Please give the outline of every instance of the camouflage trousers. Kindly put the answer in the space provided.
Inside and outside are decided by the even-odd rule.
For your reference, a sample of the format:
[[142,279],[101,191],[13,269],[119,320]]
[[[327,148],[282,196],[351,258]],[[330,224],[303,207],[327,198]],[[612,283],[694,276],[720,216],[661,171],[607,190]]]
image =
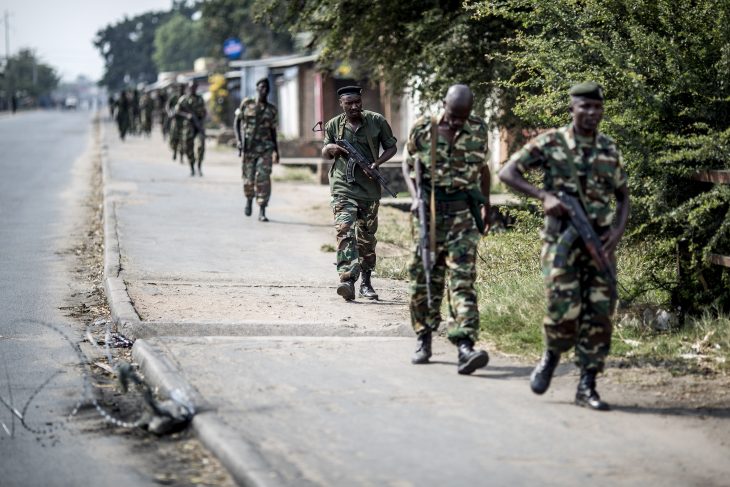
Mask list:
[[[440,310],[445,288],[446,288],[449,317],[455,326],[448,333],[449,340],[454,343],[467,337],[476,342],[478,337],[479,317],[476,292],[474,286],[476,275],[476,257],[477,245],[481,237],[470,211],[466,209],[449,214],[438,214],[436,220],[436,244],[434,265],[431,274],[431,286],[432,306],[428,306],[426,277],[416,237],[413,248],[413,257],[409,269],[410,282],[409,287],[411,324],[417,335],[428,330],[435,331],[439,328],[442,319]],[[414,218],[414,228],[418,228],[418,221]]]
[[577,244],[569,250],[564,266],[558,268],[554,263],[558,245],[553,242],[545,242],[541,254],[541,263],[547,301],[547,311],[543,322],[546,347],[554,352],[563,353],[575,347],[576,364],[583,370],[591,370],[602,371],[609,351],[612,331],[611,318],[614,304],[607,279],[598,269],[588,253]]
[[170,136],[169,143],[170,149],[174,152],[182,154],[182,146],[181,142],[182,138],[182,122],[178,118],[173,116],[170,122],[170,127],[169,132]]
[[[186,124],[183,131],[183,141],[185,154],[192,167],[197,160],[198,167],[200,168],[204,157],[205,149],[205,142],[204,137],[199,136],[199,133],[192,124]],[[195,149],[197,144],[197,152]]]
[[365,201],[334,194],[331,203],[333,211],[337,242],[336,260],[338,274],[342,282],[349,280],[355,281],[359,278],[361,271],[372,271],[376,264],[376,255],[375,251],[377,240],[375,235],[378,227],[378,217],[379,201]]
[[273,150],[268,150],[263,152],[248,152],[244,153],[242,164],[243,192],[246,199],[255,197],[256,201],[259,206],[267,206],[271,193],[271,184],[272,160]]

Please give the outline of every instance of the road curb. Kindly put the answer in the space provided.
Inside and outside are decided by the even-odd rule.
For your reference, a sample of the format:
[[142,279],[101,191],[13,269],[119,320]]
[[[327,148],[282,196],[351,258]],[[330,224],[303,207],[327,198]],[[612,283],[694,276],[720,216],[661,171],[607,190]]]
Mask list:
[[210,407],[202,396],[186,381],[181,372],[166,355],[163,351],[143,340],[136,340],[132,351],[133,357],[148,382],[169,396],[176,390],[183,393],[199,411],[193,418],[192,427],[203,445],[215,455],[239,485],[251,487],[277,487],[287,485],[284,481],[259,452],[255,446],[236,434],[234,429],[223,421]]
[[97,143],[102,171],[103,197],[104,261],[104,285],[112,319],[118,330],[131,338],[134,338],[134,330],[140,326],[141,322],[128,293],[126,284],[121,276],[122,268],[116,211],[109,185],[110,171],[106,140],[106,128],[104,123],[98,119],[99,133]]

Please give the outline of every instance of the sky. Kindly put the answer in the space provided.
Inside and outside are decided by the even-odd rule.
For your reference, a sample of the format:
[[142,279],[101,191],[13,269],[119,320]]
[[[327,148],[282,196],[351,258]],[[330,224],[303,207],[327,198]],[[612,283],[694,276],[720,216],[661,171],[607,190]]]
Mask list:
[[9,36],[10,56],[14,55],[21,48],[33,48],[42,61],[54,67],[61,76],[64,81],[74,81],[78,75],[84,75],[94,80],[100,79],[104,71],[103,60],[93,43],[96,32],[111,23],[116,23],[124,18],[155,10],[170,10],[173,0],[0,0],[0,56],[4,57],[6,50],[4,12],[9,12]]

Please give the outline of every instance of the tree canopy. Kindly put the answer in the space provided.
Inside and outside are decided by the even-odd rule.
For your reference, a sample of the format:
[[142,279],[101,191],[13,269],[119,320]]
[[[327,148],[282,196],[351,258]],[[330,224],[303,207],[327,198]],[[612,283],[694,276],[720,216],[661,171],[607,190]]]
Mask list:
[[153,59],[158,71],[176,71],[189,70],[196,59],[210,54],[212,47],[209,36],[204,29],[202,21],[196,21],[179,13],[176,13],[156,29],[154,37],[154,50]]
[[255,59],[268,55],[284,54],[293,52],[294,45],[292,37],[286,29],[286,26],[276,23],[269,24],[257,19],[258,8],[255,0],[207,0],[202,5],[202,18],[206,31],[216,45],[218,49],[222,49],[223,42],[227,39],[233,37],[240,39],[246,47],[245,58]]
[[15,93],[22,96],[29,96],[35,100],[44,95],[49,95],[58,85],[60,79],[55,69],[49,65],[40,61],[33,50],[27,49],[20,49],[18,53],[10,57],[7,62],[4,73],[4,87],[7,93]]
[[113,90],[118,90],[128,85],[143,82],[148,83],[156,81],[158,69],[153,58],[155,47],[155,37],[157,29],[170,19],[173,15],[178,14],[188,18],[198,9],[197,4],[188,5],[184,2],[173,2],[173,8],[169,11],[152,11],[130,18],[125,18],[98,31],[93,42],[95,47],[99,50],[105,62],[105,73],[99,83]]

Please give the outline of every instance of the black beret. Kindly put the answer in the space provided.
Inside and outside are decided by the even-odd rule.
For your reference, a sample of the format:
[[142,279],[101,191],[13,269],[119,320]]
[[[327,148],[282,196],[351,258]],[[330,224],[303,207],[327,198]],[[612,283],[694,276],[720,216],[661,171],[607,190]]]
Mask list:
[[362,91],[362,88],[358,86],[348,86],[340,88],[337,91],[338,98],[339,97],[346,95],[361,95]]
[[569,96],[582,97],[604,101],[603,89],[600,85],[594,82],[584,82],[575,85],[569,89]]

